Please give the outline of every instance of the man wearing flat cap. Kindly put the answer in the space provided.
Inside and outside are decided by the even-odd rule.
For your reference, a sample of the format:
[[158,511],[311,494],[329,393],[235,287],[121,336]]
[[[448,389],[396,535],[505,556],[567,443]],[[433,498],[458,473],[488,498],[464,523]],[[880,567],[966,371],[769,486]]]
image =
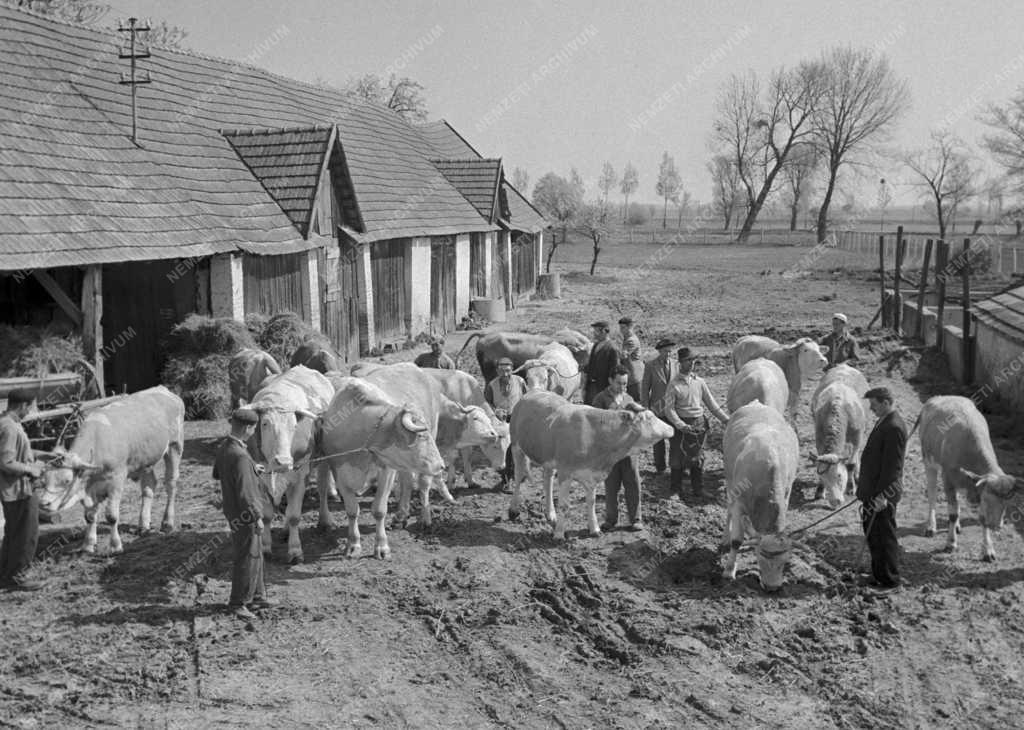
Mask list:
[[421,368],[450,369],[457,369],[454,360],[442,350],[446,340],[440,336],[432,336],[429,341],[431,351],[426,353],[421,354],[415,358],[414,364]]
[[597,394],[606,388],[612,373],[620,364],[621,358],[620,351],[609,337],[610,325],[605,319],[591,323],[594,344],[585,370],[586,374],[586,383],[584,388],[583,403],[591,406]]
[[[487,384],[484,393],[486,402],[494,409],[495,415],[499,420],[508,423],[513,408],[526,392],[527,388],[525,380],[520,376],[512,372],[514,364],[510,358],[502,357],[497,361],[498,375]],[[506,452],[505,466],[499,473],[501,486],[507,484],[509,480],[514,479],[514,462],[510,447]]]
[[18,389],[8,393],[6,410],[0,416],[0,497],[5,524],[3,540],[0,544],[0,589],[35,591],[44,587],[42,583],[27,579],[26,572],[34,559],[38,540],[38,499],[33,493],[31,480],[40,477],[42,466],[34,460],[29,438],[21,424],[22,419],[32,410],[36,397],[32,391]]
[[704,448],[710,424],[704,410],[705,406],[723,425],[728,423],[729,418],[716,401],[705,381],[692,372],[697,355],[688,347],[682,347],[677,351],[678,373],[669,383],[664,400],[663,418],[674,427],[675,432],[670,441],[670,479],[671,499],[681,499],[683,470],[688,469],[694,494],[700,496],[703,490]]
[[902,494],[902,476],[907,438],[906,425],[894,406],[893,396],[887,387],[875,387],[863,394],[877,419],[876,423],[868,438],[861,456],[856,496],[862,503],[862,524],[871,556],[871,569],[875,586],[884,590],[899,587],[899,547],[896,529],[896,510]]
[[633,328],[634,323],[632,317],[624,316],[618,322],[622,339],[621,358],[621,365],[626,368],[629,376],[627,388],[627,392],[633,400],[639,402],[640,396],[640,386],[643,378],[644,362],[641,357],[641,343]]
[[[666,338],[661,338],[656,344],[658,355],[645,363],[640,388],[639,401],[643,407],[650,409],[660,417],[664,410],[663,405],[668,386],[678,372],[677,360],[671,356],[676,343]],[[653,445],[653,454],[656,473],[663,473],[666,468],[666,441],[662,440]]]
[[254,435],[258,422],[258,414],[251,409],[239,408],[233,412],[230,420],[231,432],[223,441],[215,458],[212,477],[220,481],[222,493],[223,511],[230,527],[234,557],[232,575],[232,589],[227,607],[237,616],[246,619],[256,618],[251,609],[271,608],[266,596],[262,547],[263,515],[267,506],[266,496],[259,480],[262,469],[252,460],[245,443]]
[[848,317],[842,313],[834,313],[832,319],[833,331],[818,342],[822,348],[829,348],[825,354],[827,361],[826,370],[844,362],[852,362],[858,360],[858,352],[856,340],[848,333]]

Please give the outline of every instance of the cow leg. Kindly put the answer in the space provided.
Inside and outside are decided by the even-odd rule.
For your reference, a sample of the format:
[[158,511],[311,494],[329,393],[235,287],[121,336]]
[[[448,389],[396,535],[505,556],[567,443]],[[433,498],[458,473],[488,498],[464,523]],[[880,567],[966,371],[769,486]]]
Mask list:
[[726,533],[725,537],[729,547],[729,552],[725,560],[723,572],[723,577],[728,580],[735,580],[737,565],[737,553],[742,544],[743,530],[743,521],[739,512],[739,501],[730,506],[727,512],[726,527]]
[[87,524],[86,533],[82,544],[79,549],[82,552],[91,554],[95,552],[98,540],[97,529],[97,517],[99,512],[102,507],[102,503],[84,508],[84,517]]
[[589,535],[596,537],[601,535],[601,532],[596,513],[596,495],[597,483],[589,479],[584,482]]
[[176,498],[180,469],[181,450],[176,443],[170,446],[164,457],[164,486],[167,496],[166,504],[161,526],[161,531],[170,532],[177,528],[176,509]]
[[543,481],[546,513],[547,519],[550,524],[554,525],[557,520],[557,515],[555,510],[554,493],[554,487],[556,474],[554,469],[550,467],[543,467]]
[[379,483],[372,507],[375,523],[375,557],[382,560],[389,558],[391,553],[385,529],[389,496],[395,480],[396,472],[389,469]]
[[463,474],[467,487],[472,488],[479,488],[481,485],[474,481],[473,465],[472,460],[473,447],[469,447],[460,449],[460,458],[461,458]]
[[955,482],[948,471],[944,470],[943,477],[943,484],[948,506],[948,532],[946,549],[952,552],[958,548],[958,540],[957,536],[960,531],[959,526],[959,505]]
[[449,470],[448,474],[444,478],[440,477],[434,478],[434,483],[436,483],[440,496],[449,504],[454,504],[455,500],[451,493],[450,489],[454,482],[454,470]]
[[928,502],[928,509],[924,531],[925,537],[933,537],[936,532],[936,512],[938,469],[937,465],[932,465],[926,462],[924,466],[925,468],[925,477]]
[[983,536],[981,560],[985,562],[994,562],[996,559],[992,536],[992,527],[983,521],[982,526]]
[[119,531],[119,522],[120,508],[124,485],[128,474],[122,473],[115,473],[112,477],[112,481],[109,488],[107,504],[107,521],[110,531],[110,554],[119,554],[123,552],[123,546]]
[[140,511],[139,526],[140,533],[148,533],[151,529],[151,513],[155,487],[157,483],[157,479],[153,467],[145,470],[140,474],[139,481],[142,495]]
[[317,468],[317,479],[319,502],[319,512],[318,527],[323,530],[329,530],[334,527],[331,521],[328,501],[330,492],[334,489],[334,498],[337,499],[337,492],[334,488],[333,477],[329,466],[326,461],[321,461]]
[[421,474],[416,474],[414,477],[415,483],[418,487],[421,498],[421,523],[423,527],[428,528],[431,526],[432,518],[429,501],[430,489],[432,478]]
[[[404,525],[409,520],[413,476],[407,472],[402,472],[398,474],[398,504],[396,510],[395,521],[400,525]],[[378,490],[380,487],[380,480],[386,476],[386,472],[378,474]]]
[[285,517],[288,539],[288,555],[290,564],[294,565],[302,562],[304,557],[301,542],[299,527],[301,521],[302,505],[305,488],[305,475],[300,472],[292,472],[286,476],[286,487],[287,501]]
[[[361,553],[361,541],[358,523],[359,511],[359,505],[358,496],[352,483],[342,479],[340,468],[334,468],[335,481],[340,490],[348,520],[348,530],[346,552],[346,556],[352,558],[358,557]],[[382,488],[378,484],[378,489]]]
[[[559,490],[559,498],[554,527],[554,539],[560,541],[565,539],[565,529],[569,514],[569,504],[572,479],[569,475],[563,476],[560,475],[558,480]],[[597,534],[600,534],[600,530],[597,526]]]
[[522,449],[516,444],[509,446],[513,453],[515,477],[513,480],[513,492],[508,510],[508,514],[509,520],[514,521],[519,519],[521,509],[523,501],[521,490],[522,481],[530,482],[530,478],[529,461]]

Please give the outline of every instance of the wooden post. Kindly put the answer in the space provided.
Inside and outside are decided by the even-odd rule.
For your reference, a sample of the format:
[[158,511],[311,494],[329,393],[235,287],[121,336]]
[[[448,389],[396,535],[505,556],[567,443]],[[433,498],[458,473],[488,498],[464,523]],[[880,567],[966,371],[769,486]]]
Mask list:
[[878,250],[879,254],[880,290],[881,324],[883,328],[888,327],[890,323],[885,310],[885,264],[884,235],[879,235],[879,246]]
[[918,316],[915,329],[915,336],[918,340],[923,338],[924,306],[928,275],[928,269],[931,262],[931,258],[933,243],[933,239],[927,239],[925,244],[923,264],[921,270],[918,295]]
[[947,274],[946,269],[948,261],[948,244],[940,239],[937,243],[936,260],[936,280],[938,285],[937,320],[936,347],[941,351],[944,346],[944,315],[946,292],[946,280]]
[[95,368],[96,384],[101,398],[105,395],[102,317],[103,312],[102,289],[102,265],[92,265],[85,268],[82,291],[82,332],[83,348],[86,360]]
[[897,230],[895,257],[894,264],[894,300],[893,329],[897,335],[901,335],[902,313],[902,304],[901,279],[903,256],[905,250],[906,242],[903,237],[903,227],[899,226]]
[[970,273],[970,238],[965,238],[963,244],[963,260],[961,268],[962,284],[962,349],[964,380],[965,385],[973,382],[973,372],[971,330]]

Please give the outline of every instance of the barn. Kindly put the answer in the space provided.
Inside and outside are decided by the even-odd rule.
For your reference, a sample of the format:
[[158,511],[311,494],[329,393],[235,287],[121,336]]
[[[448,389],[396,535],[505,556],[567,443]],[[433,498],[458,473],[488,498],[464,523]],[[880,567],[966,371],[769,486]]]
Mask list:
[[[119,82],[129,66],[117,55],[123,39],[113,33],[79,27],[0,5],[0,160],[0,322],[37,324],[82,333],[84,346],[111,390],[134,390],[157,383],[163,361],[162,340],[190,312],[241,319],[248,313],[294,312],[327,334],[346,360],[426,332],[448,332],[468,310],[472,292],[496,295],[478,273],[488,260],[513,261],[500,246],[508,238],[509,213],[499,205],[510,189],[498,169],[487,168],[500,192],[490,210],[476,208],[477,199],[423,130],[386,109],[355,101],[338,91],[311,86],[242,63],[156,48],[140,62],[152,83],[133,87]],[[513,262],[525,284],[537,276]],[[502,292],[515,288],[506,276]]]
[[985,396],[995,395],[1018,411],[1024,409],[1024,286],[1018,286],[974,304],[975,335],[974,342],[974,367],[975,381],[980,385]]

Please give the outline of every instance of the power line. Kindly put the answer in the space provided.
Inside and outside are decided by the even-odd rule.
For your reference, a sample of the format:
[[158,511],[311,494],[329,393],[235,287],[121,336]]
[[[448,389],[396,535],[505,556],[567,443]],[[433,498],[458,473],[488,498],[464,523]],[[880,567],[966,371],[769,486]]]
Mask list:
[[129,33],[129,44],[126,49],[123,45],[119,50],[119,59],[130,58],[130,75],[127,76],[122,72],[119,84],[131,86],[132,142],[138,146],[137,135],[137,94],[136,87],[140,84],[147,84],[152,82],[148,72],[141,72],[143,75],[137,77],[137,59],[147,58],[151,55],[147,47],[137,43],[137,33],[152,30],[149,21],[140,21],[134,17],[129,17],[127,21],[119,20],[117,31]]

